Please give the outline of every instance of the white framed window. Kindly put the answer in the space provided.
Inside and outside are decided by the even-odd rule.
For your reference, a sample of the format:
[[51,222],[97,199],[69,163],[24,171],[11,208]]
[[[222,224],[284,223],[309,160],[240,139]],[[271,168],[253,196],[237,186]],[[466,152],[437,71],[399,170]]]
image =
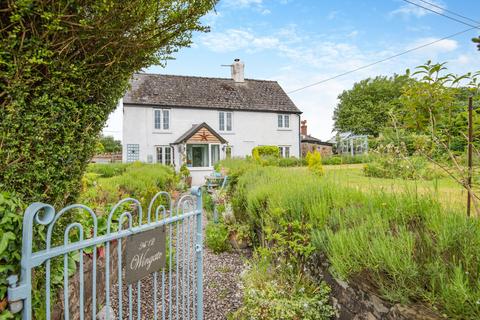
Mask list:
[[280,156],[283,158],[289,158],[290,156],[290,146],[279,146],[280,152]]
[[209,165],[209,145],[207,144],[187,144],[187,166],[190,167],[208,167]]
[[166,165],[171,165],[172,163],[172,148],[169,146],[157,146],[155,147],[156,151],[156,163],[158,163]]
[[219,114],[219,131],[226,131],[228,132],[233,130],[233,113],[231,112],[220,111]]
[[220,144],[187,144],[187,167],[211,167],[215,164],[220,160]]
[[216,163],[220,161],[220,145],[218,144],[211,144],[210,146],[211,162],[210,166],[214,166]]
[[288,114],[278,114],[278,128],[286,128],[286,129],[290,128],[289,123],[290,125],[290,118]]
[[153,110],[154,114],[154,129],[157,130],[169,130],[170,128],[170,110],[168,109],[160,109],[156,108]]
[[139,144],[127,144],[127,162],[131,162],[138,161],[139,159]]

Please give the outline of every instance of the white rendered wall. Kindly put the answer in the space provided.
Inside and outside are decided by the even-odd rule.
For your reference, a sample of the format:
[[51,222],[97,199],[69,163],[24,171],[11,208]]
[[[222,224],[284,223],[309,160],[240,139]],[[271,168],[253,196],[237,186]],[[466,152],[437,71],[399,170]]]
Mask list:
[[[279,113],[267,112],[233,111],[233,130],[229,132],[219,132],[219,111],[181,108],[170,108],[170,129],[166,131],[154,130],[153,107],[124,105],[123,124],[123,158],[126,162],[126,144],[139,144],[139,160],[145,162],[150,154],[155,162],[155,145],[168,145],[173,142],[195,124],[205,122],[220,134],[232,148],[232,157],[243,157],[250,155],[253,147],[263,145],[290,146],[290,156],[300,157],[299,145],[299,114],[290,114],[290,129],[281,129],[277,127]],[[175,147],[174,157],[176,166],[178,166],[178,151]],[[226,155],[221,150],[221,159]]]

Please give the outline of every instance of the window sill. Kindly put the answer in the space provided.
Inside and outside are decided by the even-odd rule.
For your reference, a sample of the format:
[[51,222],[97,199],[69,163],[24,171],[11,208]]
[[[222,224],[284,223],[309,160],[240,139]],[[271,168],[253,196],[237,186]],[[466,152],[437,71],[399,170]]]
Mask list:
[[168,130],[164,131],[160,130],[155,130],[151,133],[156,134],[172,134],[172,131]]
[[290,128],[277,128],[278,131],[292,131],[292,129]]
[[212,167],[186,167],[191,171],[207,171],[207,170],[209,171],[215,169]]
[[219,131],[218,133],[222,135],[233,135],[236,133],[232,131]]

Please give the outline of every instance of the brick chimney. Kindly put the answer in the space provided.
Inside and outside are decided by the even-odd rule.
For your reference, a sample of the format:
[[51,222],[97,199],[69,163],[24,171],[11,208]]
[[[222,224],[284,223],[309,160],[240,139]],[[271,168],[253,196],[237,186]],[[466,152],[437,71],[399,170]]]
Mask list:
[[301,123],[300,132],[302,136],[306,136],[307,134],[307,120],[302,120]]
[[240,83],[244,82],[244,64],[240,59],[236,58],[231,66],[231,75],[233,80]]

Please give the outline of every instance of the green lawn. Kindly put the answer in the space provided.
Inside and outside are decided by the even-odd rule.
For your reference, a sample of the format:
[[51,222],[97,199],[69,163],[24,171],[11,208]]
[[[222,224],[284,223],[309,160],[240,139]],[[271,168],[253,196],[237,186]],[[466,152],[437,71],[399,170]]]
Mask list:
[[419,180],[388,179],[367,177],[362,173],[363,164],[353,164],[349,165],[325,165],[325,177],[339,184],[349,186],[366,191],[373,191],[406,192],[415,193],[419,195],[428,195],[439,199],[442,204],[449,207],[462,208],[466,207],[466,199],[467,195],[466,191],[462,188],[450,177],[445,177],[429,181]]

